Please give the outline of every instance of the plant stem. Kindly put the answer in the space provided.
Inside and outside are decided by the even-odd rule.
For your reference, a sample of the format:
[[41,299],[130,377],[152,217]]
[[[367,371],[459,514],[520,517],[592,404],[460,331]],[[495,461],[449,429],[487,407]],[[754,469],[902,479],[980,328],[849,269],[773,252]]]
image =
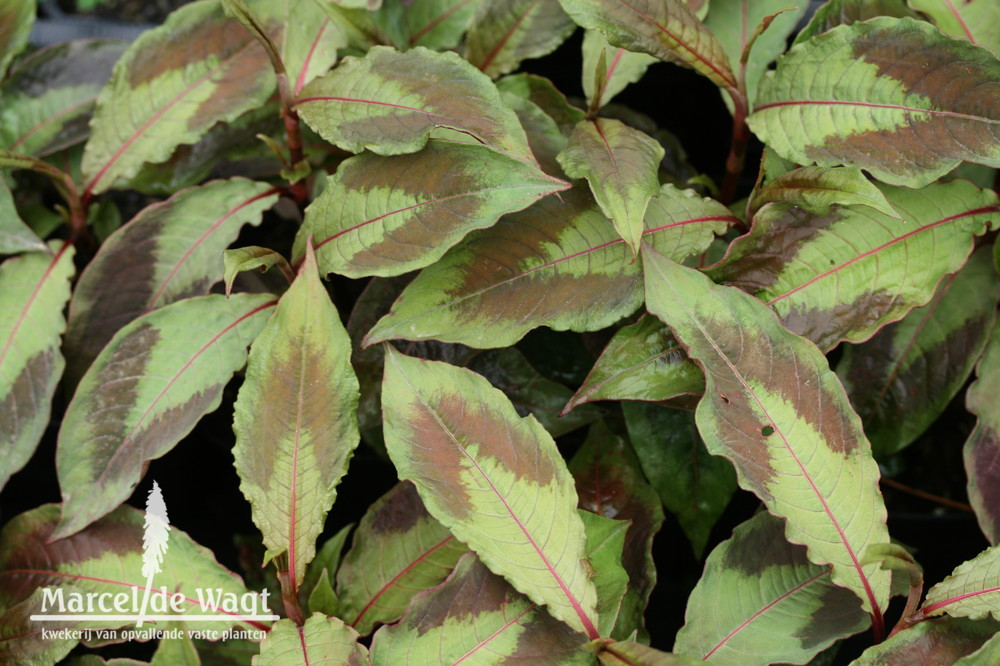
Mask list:
[[287,571],[278,571],[278,577],[281,587],[282,595],[282,599],[287,616],[298,626],[302,626],[305,620],[303,612],[297,597],[297,592],[292,582],[291,572]]
[[971,513],[974,513],[973,508],[968,504],[956,501],[921,490],[901,483],[890,478],[882,477],[881,482],[890,487],[895,489],[942,505],[951,508]]
[[735,199],[740,179],[743,171],[750,134],[746,121],[747,111],[747,103],[745,95],[742,90],[729,90],[734,106],[732,131],[730,151],[726,161],[726,171],[721,188],[720,199],[723,204],[729,206]]

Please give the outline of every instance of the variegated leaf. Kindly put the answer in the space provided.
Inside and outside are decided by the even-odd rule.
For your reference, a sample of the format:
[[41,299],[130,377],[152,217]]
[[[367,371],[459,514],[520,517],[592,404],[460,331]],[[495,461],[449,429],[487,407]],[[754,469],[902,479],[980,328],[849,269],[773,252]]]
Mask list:
[[65,364],[60,348],[60,337],[65,328],[63,310],[70,296],[69,282],[75,272],[73,245],[60,241],[53,241],[46,252],[33,252],[10,258],[0,264],[0,453],[0,490],[4,487],[10,477],[27,463],[39,443],[49,421],[52,399]]
[[146,207],[128,223],[109,236],[82,274],[71,300],[66,348],[69,366],[67,374],[73,382],[78,381],[96,356],[120,328],[142,315],[186,297],[205,294],[223,277],[222,251],[236,240],[242,226],[259,224],[264,212],[277,201],[278,191],[267,184],[235,178],[227,181],[214,181],[202,186],[178,192],[168,200]]
[[879,18],[836,28],[795,47],[778,61],[777,70],[764,77],[749,124],[760,139],[784,158],[803,164],[859,166],[884,182],[911,187],[923,187],[954,168],[963,160],[1000,167],[1000,60],[988,49],[947,37],[928,24],[910,19]]
[[909,7],[930,17],[939,29],[950,36],[985,46],[1000,56],[1000,5],[990,0],[945,0],[909,0]]
[[990,638],[998,636],[995,622],[977,622],[962,618],[943,617],[931,622],[921,622],[903,631],[895,633],[882,643],[870,647],[857,659],[851,662],[851,666],[913,666],[917,664],[946,664],[954,666],[992,666],[996,661],[976,661],[971,657],[988,642],[996,642]]
[[577,27],[563,10],[558,0],[491,0],[479,3],[465,42],[465,56],[467,60],[493,79],[516,69],[522,60],[544,56],[553,52]]
[[399,49],[404,49],[415,46],[422,46],[435,50],[447,50],[458,46],[481,0],[386,0],[373,18]]
[[35,23],[36,5],[36,0],[8,0],[0,10],[0,80],[5,75],[11,60],[27,46],[29,36]]
[[851,410],[846,394],[821,352],[811,343],[788,331],[763,303],[737,289],[714,285],[705,275],[679,265],[644,246],[647,307],[671,327],[675,335],[706,373],[706,392],[697,409],[698,428],[710,452],[728,457],[735,465],[741,486],[757,494],[772,513],[785,519],[788,541],[806,546],[810,562],[833,566],[831,580],[855,593],[872,616],[877,635],[884,631],[882,613],[888,602],[890,575],[875,563],[863,565],[861,560],[868,545],[887,543],[886,511],[878,486],[879,472],[857,415]]
[[564,8],[576,23],[587,29],[600,31],[611,45],[655,56],[659,59],[689,67],[704,75],[721,88],[735,90],[738,84],[723,46],[682,0],[634,0],[628,3],[617,0],[560,0]]
[[434,140],[418,153],[387,157],[366,153],[344,161],[319,197],[307,210],[305,222],[297,235],[294,255],[302,257],[307,237],[312,235],[322,274],[334,272],[352,277],[398,275],[431,264],[472,230],[492,226],[501,215],[526,208],[542,197],[566,188],[566,183],[481,146]]
[[993,268],[991,252],[986,248],[975,253],[959,274],[944,278],[935,296],[926,306],[913,310],[902,320],[885,327],[870,340],[856,346],[847,346],[837,370],[854,407],[861,417],[877,458],[887,456],[908,446],[938,418],[966,382],[988,341],[994,326],[1000,283]]
[[[559,330],[600,330],[634,311],[642,301],[641,267],[588,194],[579,187],[561,194],[559,199],[550,197],[522,213],[507,216],[490,229],[474,234],[435,264],[424,270],[404,291],[391,310],[367,335],[366,344],[396,338],[420,340],[431,338],[483,348],[511,345],[533,328],[543,325]],[[679,260],[706,249],[715,233],[720,233],[736,218],[719,203],[664,184],[647,208],[645,238],[661,251]]]
[[324,527],[326,516],[336,499],[336,488],[344,474],[359,439],[357,423],[358,383],[350,364],[351,344],[338,313],[318,275],[315,256],[310,245],[295,281],[279,301],[274,313],[255,340],[248,359],[246,377],[236,398],[233,428],[237,437],[233,453],[243,492],[253,508],[253,518],[261,532],[269,558],[286,553],[291,594],[295,594],[305,574],[306,566],[315,555],[315,542]]
[[298,666],[305,664],[312,666],[368,666],[370,662],[366,648],[358,642],[358,633],[337,618],[325,616],[315,612],[300,628],[288,619],[283,619],[274,625],[260,647],[260,655],[253,659],[254,666]]
[[739,666],[752,663],[806,663],[833,642],[864,630],[870,621],[857,598],[847,590],[835,586],[830,579],[830,568],[815,565],[808,560],[805,548],[785,542],[783,521],[764,511],[734,529],[732,537],[715,548],[706,561],[704,573],[688,600],[684,626],[677,635],[674,651],[711,664]]
[[517,666],[551,665],[578,666],[593,664],[593,656],[584,646],[587,639],[551,617],[540,607],[521,594],[501,577],[494,574],[471,553],[463,557],[448,580],[440,587],[420,593],[415,598],[410,610],[400,623],[379,629],[373,640],[371,652],[373,666],[396,666],[400,664],[464,664],[483,666],[501,663]]
[[416,152],[424,146],[433,130],[440,127],[455,130],[510,158],[535,167],[526,139],[515,114],[503,104],[493,83],[474,67],[454,53],[436,53],[420,46],[403,53],[386,47],[373,47],[363,59],[348,57],[330,73],[315,80],[303,89],[295,105],[300,116],[325,139],[346,150],[357,152],[367,149],[381,155],[395,155]]
[[188,433],[203,415],[218,408],[226,382],[246,362],[248,346],[263,327],[276,302],[267,294],[238,294],[228,300],[222,294],[182,300],[149,313],[122,328],[100,354],[78,386],[60,427],[56,463],[63,500],[63,516],[52,538],[65,538],[100,518],[127,499],[141,479],[146,463],[165,454]]
[[1000,410],[995,396],[1000,395],[1000,327],[994,326],[992,336],[977,367],[977,379],[969,388],[966,394],[966,406],[978,419],[975,427],[965,443],[963,451],[964,462],[968,480],[967,489],[969,500],[975,511],[980,527],[990,544],[997,545],[1000,541]]
[[892,207],[881,190],[868,180],[858,167],[803,167],[788,171],[770,179],[761,187],[754,192],[748,204],[748,217],[752,217],[757,210],[769,203],[783,202],[799,206],[817,214],[828,214],[832,205],[860,205],[867,206],[889,217],[898,218],[899,214]]
[[98,94],[110,77],[113,66],[125,49],[124,43],[116,41],[74,40],[39,50],[24,59],[10,77],[0,85],[0,147],[35,156],[49,155],[86,140],[89,133],[88,121]]
[[[587,539],[587,559],[594,573],[593,580],[597,594],[598,630],[601,636],[609,636],[617,625],[622,619],[623,603],[630,580],[628,572],[622,566],[626,533],[630,526],[629,521],[610,518],[581,508],[578,512],[583,522]],[[638,617],[631,617],[623,621],[622,625],[637,624],[637,620],[641,619],[641,612]],[[636,631],[637,626],[632,626],[629,632]]]
[[732,244],[725,260],[709,273],[716,279],[749,291],[774,308],[789,329],[812,340],[824,350],[843,340],[860,343],[884,325],[902,318],[911,308],[924,305],[932,298],[938,280],[960,269],[971,253],[976,237],[1000,223],[997,195],[962,180],[944,184],[935,184],[919,190],[880,185],[880,190],[902,219],[889,217],[865,206],[849,206],[832,209],[828,215],[818,215],[788,204],[775,204],[759,210],[755,217],[752,231]]
[[220,3],[201,2],[184,6],[171,14],[163,25],[143,33],[127,50],[115,66],[111,79],[99,97],[82,163],[86,193],[96,194],[113,187],[126,186],[144,164],[166,161],[178,145],[194,143],[219,121],[231,121],[247,111],[263,105],[275,89],[275,79],[265,52],[243,26],[225,16]]
[[[606,104],[629,84],[640,80],[649,66],[658,60],[647,53],[635,53],[622,48],[611,47],[601,32],[594,30],[585,30],[583,44],[582,82],[588,105],[592,108],[601,108]],[[605,53],[606,70],[602,73],[597,71],[601,52]],[[600,99],[594,99],[598,92],[594,77],[604,77],[600,89]]]
[[341,614],[346,621],[363,635],[370,634],[378,624],[394,622],[403,616],[413,596],[421,591],[434,588],[448,576],[461,556],[467,551],[466,546],[455,538],[449,530],[427,513],[413,484],[400,483],[369,507],[356,530],[351,547],[337,573],[337,586]]
[[807,25],[797,35],[792,45],[796,45],[822,33],[827,32],[837,26],[884,16],[902,18],[920,18],[920,15],[908,8],[906,0],[828,0],[815,10]]
[[952,617],[962,617],[976,620],[990,616],[995,620],[1000,619],[1000,546],[991,546],[974,558],[961,564],[943,581],[935,585],[928,591],[924,602],[915,619],[921,619],[946,614]]
[[583,121],[584,113],[570,104],[562,93],[547,79],[532,74],[518,74],[505,77],[496,82],[505,103],[516,113],[527,135],[532,152],[545,173],[562,177],[562,170],[556,157],[566,146],[569,134],[578,122]]
[[383,408],[386,446],[401,479],[413,480],[428,511],[478,554],[487,566],[536,603],[545,605],[551,614],[592,639],[598,637],[596,608],[597,598],[590,568],[585,565],[585,532],[576,510],[577,498],[572,479],[550,435],[530,416],[522,420],[504,395],[476,373],[438,362],[423,361],[402,355],[388,346],[383,384]]
[[602,211],[611,221],[634,255],[638,255],[639,247],[644,231],[644,216],[650,199],[659,193],[658,169],[666,151],[655,139],[616,120],[597,118],[579,123],[570,137],[567,147],[557,158],[568,177],[586,179]]
[[584,382],[562,411],[566,413],[585,403],[601,400],[628,400],[661,401],[680,396],[700,393],[704,387],[704,378],[698,367],[691,361],[665,325],[656,317],[645,316],[636,323],[619,329],[603,351]]

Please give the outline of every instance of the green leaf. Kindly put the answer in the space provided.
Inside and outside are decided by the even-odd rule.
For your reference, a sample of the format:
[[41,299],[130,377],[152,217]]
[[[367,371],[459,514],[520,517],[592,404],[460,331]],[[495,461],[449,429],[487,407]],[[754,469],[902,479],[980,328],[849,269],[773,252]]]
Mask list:
[[[998,625],[993,622],[975,622],[960,618],[943,617],[931,622],[921,622],[912,627],[894,634],[882,643],[870,647],[850,666],[912,666],[916,664],[966,664],[970,666],[976,662],[958,661],[976,652],[998,632]],[[980,666],[989,666],[989,661]]]
[[270,558],[286,553],[292,595],[304,578],[306,566],[315,555],[315,544],[336,497],[336,488],[344,474],[359,440],[357,423],[358,383],[350,364],[351,344],[338,313],[318,275],[314,255],[310,246],[295,282],[281,298],[274,313],[255,340],[248,359],[246,377],[236,398],[233,428],[237,437],[233,452],[241,490],[252,506],[254,523],[259,527]]
[[617,120],[598,118],[584,121],[577,125],[566,148],[557,158],[567,175],[572,178],[586,178],[603,213],[614,223],[616,229],[636,257],[644,231],[644,216],[650,199],[659,193],[658,168],[666,152],[658,142],[642,132],[631,128]]
[[991,546],[974,558],[959,565],[949,576],[929,590],[922,606],[915,619],[921,619],[943,614],[953,617],[963,617],[975,620],[990,616],[994,619],[1000,619],[1000,546]]
[[[650,65],[657,62],[656,58],[645,53],[634,53],[625,49],[612,47],[600,32],[595,30],[585,30],[582,48],[582,82],[589,108],[601,108],[629,84],[640,80]],[[604,78],[599,99],[595,99],[596,93],[595,76]],[[606,53],[605,60],[606,65],[604,73],[599,71],[598,63],[601,52]]]
[[81,276],[70,305],[69,326],[65,347],[69,361],[68,377],[75,383],[117,331],[135,318],[183,298],[207,293],[223,274],[222,251],[236,239],[243,225],[258,225],[264,212],[277,201],[278,191],[266,184],[235,178],[227,181],[213,181],[203,186],[179,192],[166,201],[148,206],[107,239]]
[[1000,5],[989,0],[963,0],[959,2],[936,2],[928,0],[909,0],[909,7],[930,17],[938,29],[952,37],[964,40],[987,47],[995,53],[1000,55]]
[[227,299],[221,294],[182,300],[140,317],[120,330],[100,354],[81,381],[66,412],[60,430],[56,463],[63,500],[63,516],[53,538],[69,536],[106,514],[128,498],[141,478],[146,462],[163,455],[188,434],[201,417],[219,406],[226,383],[246,362],[247,347],[261,329],[276,302],[267,294],[240,294]]
[[721,43],[682,0],[636,0],[626,3],[619,0],[560,0],[566,12],[583,28],[600,31],[611,45],[635,52],[646,53],[665,61],[692,68],[723,89],[737,89],[737,80],[730,67],[728,57]]
[[24,222],[20,217],[16,208],[13,197],[5,180],[0,177],[0,255],[9,255],[32,251],[47,251],[47,246]]
[[74,274],[74,249],[71,244],[54,240],[46,252],[34,252],[11,258],[0,264],[0,451],[0,490],[4,487],[9,478],[26,464],[34,452],[48,424],[52,399],[65,364],[60,348],[60,337],[65,329],[63,310],[70,296],[69,283]]
[[398,48],[403,49],[414,46],[422,46],[435,50],[447,50],[458,46],[481,0],[386,0],[374,18],[377,24],[387,33]]
[[535,166],[523,131],[513,111],[504,106],[493,83],[474,67],[454,53],[436,53],[420,46],[401,54],[389,47],[372,47],[363,59],[348,57],[330,73],[315,80],[303,89],[296,105],[299,115],[325,139],[348,151],[357,152],[367,149],[381,155],[396,155],[415,152],[424,147],[432,131],[440,127],[467,134],[474,140],[510,158]]
[[696,666],[697,661],[683,656],[663,652],[634,641],[617,641],[601,645],[598,654],[601,666]]
[[478,554],[491,570],[501,575],[536,603],[545,604],[552,615],[596,639],[596,592],[589,568],[584,564],[585,538],[583,524],[576,512],[577,499],[572,479],[551,437],[531,416],[521,419],[505,396],[479,375],[446,364],[409,358],[387,346],[383,398],[386,446],[401,479],[414,481],[428,511]]
[[311,598],[322,587],[327,588],[320,595],[326,594],[330,596],[322,601],[326,602],[332,600],[338,608],[337,612],[323,613],[327,615],[339,615],[339,599],[333,589],[333,579],[341,563],[343,547],[355,524],[351,523],[344,527],[322,545],[314,558],[308,565],[305,577],[300,587],[300,594],[305,596],[309,601],[309,609],[313,612],[321,610],[312,606]]
[[579,514],[583,522],[587,537],[588,561],[594,571],[593,581],[597,592],[597,612],[600,619],[598,628],[602,636],[611,634],[619,618],[629,581],[629,575],[622,566],[623,549],[629,522],[610,518],[580,509]]
[[519,593],[503,578],[493,573],[471,553],[460,559],[454,572],[442,586],[417,594],[408,613],[399,623],[384,627],[375,634],[371,648],[372,662],[375,666],[394,666],[411,663],[434,664],[467,664],[481,666],[500,663],[523,664],[553,663],[568,666],[593,665],[593,658],[583,647],[586,639],[549,615],[541,608]]
[[110,76],[113,66],[125,49],[125,44],[117,41],[75,40],[37,51],[22,60],[18,67],[0,87],[0,146],[34,156],[47,156],[84,141],[89,134],[88,120],[98,95]]
[[992,265],[992,255],[987,247],[975,254],[958,274],[943,279],[933,299],[926,306],[913,310],[903,319],[882,329],[874,338],[857,346],[847,346],[837,371],[857,412],[861,417],[877,458],[892,454],[909,445],[937,419],[966,382],[988,341],[996,319],[996,309],[1000,293],[1000,283]]
[[290,620],[284,619],[276,623],[261,644],[260,655],[253,660],[254,666],[299,666],[303,664],[350,666],[366,666],[370,663],[367,650],[358,641],[358,633],[338,619],[315,613],[300,627]]
[[568,136],[577,123],[584,119],[584,113],[570,104],[562,93],[556,89],[548,79],[528,74],[518,74],[505,77],[496,82],[506,105],[513,109],[526,132],[531,150],[545,173],[561,176],[563,172],[556,157],[566,146]]
[[924,187],[965,160],[1000,167],[1000,111],[988,102],[1000,76],[1000,61],[989,50],[944,36],[928,24],[908,19],[879,18],[836,28],[795,47],[778,61],[777,70],[764,77],[749,125],[761,140],[783,157],[801,164],[832,166],[843,164],[864,168],[881,181],[909,187]]
[[695,557],[701,557],[713,527],[725,510],[737,488],[736,475],[730,462],[718,456],[710,455],[695,426],[694,419],[689,412],[636,402],[625,402],[622,406],[632,446],[636,453],[643,472],[658,493],[664,505],[676,518],[690,541]]
[[773,204],[757,212],[751,233],[734,241],[724,262],[709,272],[713,278],[749,291],[774,308],[789,329],[814,341],[821,349],[829,349],[842,340],[858,342],[868,339],[883,325],[901,319],[911,308],[925,305],[933,296],[938,280],[959,270],[972,252],[975,238],[997,223],[997,195],[963,180],[934,185],[918,190],[881,185],[880,189],[902,219],[891,218],[867,207],[851,206],[832,209],[828,215],[817,215],[788,204]]
[[0,80],[4,77],[11,60],[27,46],[29,36],[35,23],[36,5],[36,0],[8,0],[0,10]]
[[569,413],[580,405],[599,400],[627,400],[660,401],[684,395],[696,395],[704,390],[704,378],[696,365],[690,361],[667,327],[655,317],[644,316],[636,323],[619,329],[603,351],[580,388],[563,409],[563,413]]
[[563,10],[558,0],[492,0],[479,3],[465,41],[465,56],[468,61],[493,79],[516,69],[523,60],[547,55],[556,49],[577,27]]
[[[429,338],[487,348],[512,345],[531,329],[544,325],[557,330],[597,331],[632,313],[642,302],[641,267],[586,191],[579,187],[561,194],[559,199],[550,197],[519,214],[506,216],[490,229],[475,233],[423,272],[406,288],[389,313],[369,332],[364,344],[397,338],[420,340]],[[679,260],[706,249],[715,233],[720,233],[735,219],[722,204],[665,184],[647,208],[645,238],[660,250]]]
[[[28,615],[59,612],[58,607],[43,603],[42,587],[60,591],[68,602],[70,593],[116,595],[126,592],[125,611],[134,619],[73,622],[71,627],[82,629],[112,628],[134,625],[146,584],[142,571],[144,513],[124,505],[73,536],[59,540],[54,539],[54,530],[59,520],[60,506],[51,503],[19,515],[8,522],[0,533],[0,607],[6,609],[0,617],[0,661],[13,664],[54,664],[76,644],[77,640],[50,640],[41,636],[42,627],[52,630],[53,623],[30,620]],[[180,592],[178,615],[225,613],[205,597],[206,608],[202,608],[195,590],[219,590],[224,594],[244,595],[248,592],[239,577],[222,567],[209,550],[196,543],[174,525],[169,532],[169,546],[164,554],[160,570],[155,576],[153,594]],[[235,624],[242,631],[263,631],[267,626],[257,621],[241,620],[239,613],[227,613],[233,622],[187,620],[186,629],[224,631]],[[138,599],[133,609],[132,587],[138,588]]]
[[312,234],[322,274],[334,272],[352,277],[397,275],[431,264],[472,230],[492,226],[501,215],[526,208],[542,197],[567,188],[567,184],[530,167],[480,146],[434,140],[416,154],[386,157],[367,153],[345,160],[330,179],[319,198],[307,209],[305,221],[296,238],[294,257],[302,257],[307,236]]
[[294,279],[294,274],[286,259],[280,254],[269,248],[257,246],[250,246],[246,247],[224,250],[223,254],[225,291],[227,296],[231,295],[232,285],[239,272],[258,270],[263,273],[276,264],[291,284]]
[[750,663],[805,663],[835,641],[866,629],[870,621],[854,595],[830,582],[830,568],[809,563],[805,548],[785,542],[783,521],[764,511],[734,529],[732,537],[715,548],[706,561],[704,573],[688,600],[684,626],[678,633],[673,651],[715,664],[739,666]]
[[955,662],[954,666],[991,666],[1000,660],[1000,631],[988,639],[979,649],[974,652],[962,657]]
[[422,590],[434,588],[444,580],[467,549],[452,533],[427,512],[412,483],[400,483],[370,506],[356,530],[352,544],[337,574],[337,591],[341,601],[340,610],[342,617],[363,635],[370,634],[377,624],[394,622],[404,615],[412,597]]
[[807,25],[799,33],[794,41],[793,46],[805,41],[816,35],[830,30],[839,25],[848,25],[855,22],[884,16],[901,18],[908,17],[917,19],[921,16],[908,7],[906,0],[826,0],[815,12]]
[[881,635],[882,611],[888,603],[890,575],[875,564],[863,567],[860,560],[868,545],[888,542],[886,511],[878,486],[879,472],[857,416],[851,409],[846,394],[821,352],[810,342],[789,332],[763,303],[734,288],[716,286],[702,273],[680,266],[644,246],[647,286],[647,307],[669,325],[690,355],[706,372],[706,392],[697,409],[697,426],[710,452],[728,457],[735,465],[740,485],[760,496],[772,513],[785,519],[788,541],[807,546],[809,561],[820,565],[833,564],[832,582],[853,591],[873,615],[877,633]]
[[97,194],[113,187],[127,186],[143,164],[167,161],[178,145],[194,143],[219,121],[228,122],[249,110],[263,105],[275,89],[275,79],[266,55],[252,35],[237,22],[226,17],[219,2],[187,4],[171,14],[163,25],[145,32],[130,46],[115,66],[110,82],[100,94],[82,164],[87,193]]
[[977,379],[969,388],[966,395],[966,405],[969,411],[977,417],[977,423],[965,443],[963,450],[964,463],[968,479],[967,488],[969,501],[975,511],[981,530],[991,545],[1000,544],[1000,442],[1000,411],[997,407],[996,396],[1000,394],[1000,327],[994,327],[991,337],[977,367]]
[[866,178],[858,167],[802,167],[780,174],[755,191],[748,205],[748,216],[752,217],[755,212],[768,203],[781,202],[799,206],[810,212],[825,215],[829,213],[832,205],[856,205],[867,206],[889,217],[900,218],[898,214],[880,190]]
[[202,662],[191,638],[186,633],[178,638],[170,638],[164,637],[159,639],[157,648],[150,662],[150,666],[201,666]]
[[615,561],[609,564],[599,564],[591,554],[591,563],[599,575],[595,579],[601,603],[601,576],[612,574],[603,570],[607,567],[613,570],[620,565],[625,569],[628,586],[617,617],[607,617],[601,611],[602,635],[620,638],[631,636],[636,631],[648,640],[643,619],[648,600],[658,577],[652,555],[652,543],[665,518],[657,492],[644,480],[637,458],[625,441],[611,433],[602,422],[592,427],[583,446],[568,465],[575,478],[580,508],[597,515],[629,522],[622,549]]

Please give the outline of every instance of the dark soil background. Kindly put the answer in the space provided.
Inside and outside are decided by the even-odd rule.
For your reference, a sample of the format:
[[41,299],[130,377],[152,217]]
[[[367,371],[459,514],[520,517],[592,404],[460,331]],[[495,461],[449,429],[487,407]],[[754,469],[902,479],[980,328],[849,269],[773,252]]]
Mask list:
[[[203,419],[194,432],[165,457],[153,462],[131,502],[141,508],[152,477],[162,486],[172,523],[212,550],[223,565],[243,574],[250,585],[262,583],[265,572],[258,566],[263,552],[232,463],[232,404],[240,379],[229,386],[221,409]],[[694,167],[720,182],[729,145],[730,120],[717,89],[703,77],[674,65],[659,64],[638,84],[631,86],[615,100],[647,115],[678,137]],[[889,529],[895,539],[915,549],[917,559],[925,568],[928,586],[941,580],[956,566],[988,546],[971,514],[887,487],[885,495],[890,514]],[[887,462],[884,471],[903,484],[962,502],[966,502],[961,448],[975,420],[964,409],[961,395],[932,429],[906,451]],[[682,626],[685,601],[701,573],[702,563],[696,560],[677,522],[669,515],[654,549],[659,580],[647,612],[647,623],[655,648],[670,650],[677,630]],[[396,482],[394,467],[363,443],[353,458],[321,540],[333,535],[343,526],[359,520],[368,506]],[[54,469],[56,434],[60,423],[54,422],[30,464],[11,479],[2,496],[2,521],[39,504],[61,500]],[[582,98],[579,67],[580,32],[552,55],[525,63],[526,70],[549,77],[567,96]],[[179,0],[104,0],[96,8],[97,19],[159,24]],[[760,506],[751,494],[739,493],[715,529],[708,549],[728,537],[734,527],[751,516]],[[555,350],[565,343],[580,346],[576,336],[540,331],[529,336],[528,343]],[[872,642],[870,634],[845,641],[834,663],[847,663]],[[108,649],[104,654],[149,658],[151,646],[129,644]],[[757,143],[750,152],[744,189],[748,190],[756,173],[761,148]],[[560,439],[560,446],[568,455],[582,442],[582,431]],[[73,0],[43,3],[43,8],[72,12]],[[891,627],[903,606],[898,598],[886,618]],[[58,397],[52,413],[61,415],[66,405]]]

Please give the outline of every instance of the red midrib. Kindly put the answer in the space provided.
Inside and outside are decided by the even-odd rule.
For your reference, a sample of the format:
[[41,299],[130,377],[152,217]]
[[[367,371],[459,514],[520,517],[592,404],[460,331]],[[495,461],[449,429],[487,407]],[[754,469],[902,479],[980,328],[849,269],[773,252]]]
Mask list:
[[347,103],[355,103],[376,106],[381,106],[419,113],[428,116],[445,120],[453,120],[446,116],[428,111],[423,109],[386,102],[353,98],[348,98],[332,96],[314,96],[299,99],[294,102],[293,107],[312,102],[325,101],[331,101]]
[[518,622],[522,617],[536,608],[536,604],[530,604],[527,608],[505,623],[490,635],[478,643],[476,646],[469,650],[461,657],[452,663],[452,666],[456,665],[468,658],[481,649],[514,624]]
[[960,25],[970,43],[977,44],[966,22],[954,5],[952,0],[945,0],[949,10],[954,16]]
[[905,106],[856,101],[828,100],[789,100],[765,104],[755,107],[754,112],[755,114],[768,109],[793,106],[812,106],[816,105],[827,106],[855,106],[869,108],[896,110],[911,113],[917,113],[968,120],[992,124],[1000,124],[1000,119],[994,119],[949,111],[926,109]]
[[296,627],[299,639],[302,652],[303,662],[306,666],[310,666],[310,660],[309,660],[307,644],[305,638],[304,626]]
[[298,460],[301,442],[301,434],[303,427],[303,405],[305,398],[305,394],[307,359],[307,344],[299,344],[300,361],[297,402],[296,403],[296,417],[291,470],[289,508],[289,517],[290,521],[289,530],[288,556],[289,566],[288,575],[292,597],[297,595],[297,578],[295,565],[296,551],[297,495]]
[[438,25],[444,21],[474,0],[462,0],[415,32],[410,37],[408,41],[410,46],[415,45],[423,36],[431,31]]
[[72,244],[66,241],[55,255],[54,254],[48,266],[21,310],[17,319],[11,330],[9,335],[0,354],[0,368],[4,363],[7,355],[20,328],[23,324],[28,312],[32,307],[55,267],[59,262],[63,254]]
[[509,29],[501,37],[479,67],[480,71],[485,71],[510,39],[522,23],[538,4],[541,0],[533,0],[531,4],[527,7],[521,15],[517,17],[515,21]]
[[48,117],[27,130],[16,139],[9,147],[10,150],[15,150],[30,136],[36,133],[46,126],[53,124],[64,116],[70,115],[80,108],[93,104],[96,99],[96,94],[95,96],[70,106]]
[[[321,40],[323,34],[330,22],[330,18],[326,17],[323,21],[314,39],[310,45],[310,48],[297,77],[293,94],[297,96],[305,84],[305,78],[316,49]],[[287,40],[287,33],[285,37]]]
[[951,604],[957,603],[965,599],[981,596],[988,594],[1000,592],[1000,586],[967,593],[937,602],[920,610],[921,614],[925,616]]

